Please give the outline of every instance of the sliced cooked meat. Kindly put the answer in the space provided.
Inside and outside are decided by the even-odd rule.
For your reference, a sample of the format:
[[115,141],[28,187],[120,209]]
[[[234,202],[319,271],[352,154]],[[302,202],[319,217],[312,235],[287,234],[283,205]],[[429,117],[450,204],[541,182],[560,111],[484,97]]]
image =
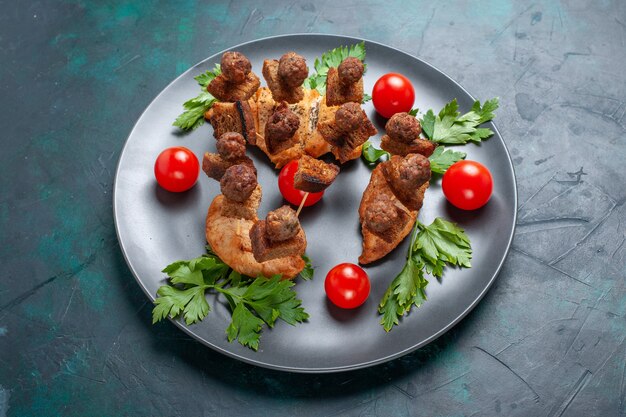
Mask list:
[[281,57],[279,61],[278,74],[284,84],[288,87],[294,88],[301,86],[304,81],[308,76],[308,69],[304,58],[294,52],[288,52]]
[[291,140],[300,126],[300,119],[288,106],[286,102],[282,102],[275,110],[265,126],[265,139],[269,152],[273,154],[285,149],[289,148],[294,145]]
[[348,57],[342,61],[338,68],[339,81],[343,84],[351,84],[355,83],[359,81],[363,75],[364,71],[364,66],[361,60],[355,57]]
[[337,176],[340,170],[337,165],[328,163],[311,157],[307,155],[303,155],[299,161],[297,171],[294,177],[294,187],[305,192],[321,192],[331,185]]
[[335,114],[335,119],[338,127],[341,131],[346,132],[351,132],[357,129],[362,122],[363,118],[363,112],[359,104],[352,102],[342,104]]
[[405,112],[394,114],[388,121],[385,126],[386,131],[390,138],[407,144],[412,142],[417,139],[422,131],[421,125],[417,118]]
[[436,143],[423,139],[419,138],[409,143],[402,142],[390,138],[389,135],[383,135],[381,142],[381,148],[386,151],[394,155],[407,156],[405,155],[416,153],[429,157],[432,155],[436,147]]
[[298,232],[300,228],[300,224],[295,211],[290,207],[285,205],[273,211],[269,212],[266,218],[266,232],[270,241],[275,242],[279,242],[287,240],[295,236]]
[[232,161],[244,158],[246,150],[245,140],[241,134],[236,132],[226,132],[219,137],[216,144],[217,150],[220,156],[227,161]]
[[227,80],[232,83],[238,84],[242,83],[246,80],[246,76],[250,73],[252,67],[250,61],[242,54],[238,52],[225,52],[222,57],[221,62],[221,69],[222,73]]
[[228,199],[240,203],[245,202],[250,196],[258,184],[256,175],[253,168],[246,164],[239,164],[228,167],[220,181],[220,186],[222,194]]
[[366,226],[370,229],[375,232],[381,233],[392,228],[397,221],[399,216],[398,212],[392,200],[388,195],[380,194],[376,198],[365,210],[364,221]]

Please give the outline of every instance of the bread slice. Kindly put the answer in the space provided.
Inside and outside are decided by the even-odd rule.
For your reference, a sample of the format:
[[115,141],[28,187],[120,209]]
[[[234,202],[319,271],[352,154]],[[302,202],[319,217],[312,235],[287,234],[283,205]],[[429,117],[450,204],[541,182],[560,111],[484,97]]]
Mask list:
[[298,233],[293,237],[284,241],[276,242],[271,241],[268,237],[266,229],[266,220],[258,220],[250,230],[250,237],[253,254],[255,259],[259,262],[264,262],[276,259],[292,256],[296,256],[303,257],[307,244],[305,235],[303,229],[299,227]]
[[[410,233],[417,218],[419,210],[411,210],[404,205],[395,195],[385,178],[383,170],[384,163],[380,163],[373,171],[368,185],[363,195],[359,209],[359,215],[363,240],[363,247],[361,256],[359,258],[359,263],[366,264],[379,260],[385,256],[401,243],[404,238]],[[372,204],[377,197],[383,194],[391,199],[399,214],[397,225],[382,234],[376,233],[367,227],[364,221],[366,211],[368,206]],[[423,200],[425,192],[429,185],[428,181],[414,192],[420,200]]]
[[256,138],[255,119],[250,102],[246,101],[237,101],[233,103],[221,102],[216,102],[205,114],[205,118],[212,124],[214,131],[214,137],[217,138],[227,132],[236,132],[242,134],[248,143],[253,144],[256,142]]
[[233,165],[242,164],[250,165],[254,169],[255,173],[257,172],[253,162],[250,158],[246,156],[240,159],[232,161],[228,161],[224,159],[218,154],[206,152],[203,157],[202,168],[208,177],[220,181],[226,170]]
[[290,256],[274,259],[260,263],[254,257],[250,237],[250,231],[257,220],[256,213],[253,219],[229,217],[223,215],[226,198],[220,194],[215,197],[210,206],[206,217],[205,230],[206,239],[212,249],[220,259],[236,271],[243,275],[252,277],[282,275],[282,279],[291,279],[297,276],[305,267],[305,262],[300,255]]
[[260,86],[260,81],[258,76],[252,72],[249,72],[245,80],[241,83],[236,84],[228,81],[223,74],[220,74],[211,81],[207,87],[207,91],[220,101],[223,102],[247,101],[257,90]]
[[419,139],[419,138],[408,144],[395,140],[391,139],[388,135],[384,135],[381,140],[381,148],[393,155],[405,156],[412,153],[420,154],[426,157],[430,157],[433,153],[437,145],[433,142],[423,139]]
[[336,106],[350,102],[362,103],[364,95],[363,80],[362,76],[356,83],[345,85],[340,82],[337,67],[330,67],[327,74],[326,97],[326,101],[329,106]]
[[323,161],[313,158],[307,155],[303,155],[299,161],[298,168],[294,178],[294,187],[299,190],[313,193],[322,191],[332,184],[340,170],[338,166],[334,164],[328,164]]
[[262,197],[262,190],[260,185],[258,185],[247,200],[241,203],[225,198],[221,206],[221,216],[225,217],[246,219],[249,220],[257,220],[257,213]]
[[294,104],[300,101],[304,98],[304,91],[302,86],[294,88],[289,87],[283,84],[278,73],[279,61],[277,60],[264,60],[262,71],[263,76],[266,81],[274,100],[277,102],[286,101],[287,103]]

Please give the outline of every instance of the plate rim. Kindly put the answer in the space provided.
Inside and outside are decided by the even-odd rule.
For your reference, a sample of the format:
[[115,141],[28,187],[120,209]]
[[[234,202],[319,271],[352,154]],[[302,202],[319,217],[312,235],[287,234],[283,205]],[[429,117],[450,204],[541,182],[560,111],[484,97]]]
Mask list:
[[[196,341],[222,354],[245,363],[276,371],[307,374],[326,374],[358,370],[385,363],[403,356],[431,343],[443,335],[466,317],[478,304],[490,289],[498,276],[510,252],[517,225],[518,203],[517,180],[514,165],[508,148],[494,121],[492,120],[493,129],[503,146],[512,173],[514,206],[513,224],[504,254],[488,283],[474,300],[455,318],[431,336],[408,348],[384,357],[351,365],[328,367],[309,367],[305,368],[279,365],[264,362],[242,356],[234,352],[224,349],[197,335],[179,320],[168,318],[169,321]],[[414,59],[436,71],[453,83],[472,99],[477,100],[464,87],[445,72],[431,64],[401,49],[379,42],[360,37],[322,33],[309,33],[300,32],[276,35],[259,38],[234,45],[209,56],[196,63],[167,84],[144,109],[129,133],[120,152],[117,163],[113,185],[112,198],[113,217],[117,241],[125,261],[132,275],[152,303],[155,299],[154,295],[150,293],[139,278],[133,265],[128,257],[126,248],[120,237],[116,200],[119,174],[122,159],[126,151],[130,139],[148,111],[167,89],[181,78],[205,62],[228,51],[245,45],[279,38],[300,37],[324,37],[341,39],[341,42],[362,42],[374,44],[402,54]]]

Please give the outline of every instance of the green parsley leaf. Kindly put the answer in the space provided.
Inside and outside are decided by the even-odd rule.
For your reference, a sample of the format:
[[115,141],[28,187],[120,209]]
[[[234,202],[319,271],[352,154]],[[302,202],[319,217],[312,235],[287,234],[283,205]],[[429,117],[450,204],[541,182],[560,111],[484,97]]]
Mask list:
[[370,95],[366,93],[364,93],[364,96],[362,100],[362,104],[363,104],[371,100],[372,99],[371,95]]
[[362,158],[367,162],[371,164],[379,163],[379,159],[385,156],[388,158],[391,157],[389,153],[383,150],[375,148],[369,140],[363,144],[362,151]]
[[465,159],[466,153],[449,149],[447,149],[441,145],[436,147],[433,153],[429,158],[431,170],[433,173],[444,174],[447,169],[453,164],[461,160]]
[[438,277],[442,276],[443,268],[446,264],[469,268],[471,265],[470,261],[472,256],[471,244],[469,238],[463,230],[455,224],[437,217],[434,222],[428,226],[420,225],[420,231],[417,236],[413,249],[415,253],[419,253],[421,257],[424,261],[427,272]]
[[431,225],[426,226],[417,221],[411,237],[411,242],[407,256],[407,261],[402,270],[391,283],[380,302],[378,310],[382,316],[381,323],[386,331],[390,331],[394,325],[399,324],[399,318],[407,314],[413,306],[420,307],[426,300],[425,289],[429,281],[424,277],[424,271],[441,278],[445,265],[456,265],[462,267],[470,267],[471,247],[469,239],[463,230],[453,223],[444,220],[437,217]]
[[221,73],[220,65],[216,65],[213,71],[208,71],[195,77],[196,80],[202,88],[201,93],[197,96],[186,101],[183,105],[185,111],[177,117],[173,125],[185,130],[194,130],[205,123],[204,115],[212,106],[217,100],[211,94],[206,91],[207,86],[215,77]]
[[464,144],[471,141],[477,143],[493,135],[493,131],[488,128],[478,128],[479,125],[488,121],[492,120],[495,116],[493,112],[498,108],[499,104],[498,97],[487,101],[481,106],[480,101],[475,101],[470,112],[461,115],[458,111],[458,103],[455,99],[445,105],[436,117],[432,110],[428,110],[421,121],[422,128],[425,135],[432,141],[443,144]]
[[305,280],[311,280],[314,276],[314,269],[312,265],[311,259],[305,254],[301,256],[303,257],[302,258],[305,262],[305,268],[301,271],[299,275]]
[[[226,331],[229,341],[237,340],[243,345],[257,350],[263,325],[274,326],[277,319],[281,319],[292,326],[309,318],[292,288],[295,284],[289,280],[281,280],[280,274],[270,278],[260,277],[253,280],[240,274],[229,267],[207,246],[207,254],[194,259],[174,262],[162,270],[169,276],[170,284],[161,286],[158,290],[153,311],[153,324],[168,317],[175,318],[181,314],[188,325],[198,322],[208,315],[210,308],[205,295],[206,291],[221,294],[226,298],[233,313],[232,320]],[[309,270],[305,274],[313,274],[309,258],[305,257]]]
[[312,89],[317,89],[320,94],[325,94],[326,82],[326,78],[329,68],[334,67],[338,67],[343,60],[348,57],[355,57],[363,61],[365,60],[365,56],[366,54],[364,41],[357,44],[349,46],[341,46],[333,49],[322,54],[321,58],[317,58],[315,61],[314,66],[316,73],[312,75],[304,81],[303,86]]
[[256,351],[259,347],[260,333],[262,329],[263,321],[253,314],[242,302],[236,305],[233,311],[231,322],[226,330],[228,341],[231,342],[236,339],[243,345],[251,348]]
[[412,109],[407,113],[410,115],[414,116],[414,117],[418,115],[419,110],[418,108],[414,108]]

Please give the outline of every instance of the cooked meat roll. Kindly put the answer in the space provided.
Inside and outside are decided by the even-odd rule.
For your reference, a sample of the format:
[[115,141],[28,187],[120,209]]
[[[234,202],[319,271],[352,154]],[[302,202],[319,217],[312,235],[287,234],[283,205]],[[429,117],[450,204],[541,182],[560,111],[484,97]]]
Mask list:
[[366,226],[374,232],[382,233],[392,228],[397,221],[399,216],[398,211],[390,197],[385,194],[379,194],[376,198],[365,210],[364,221]]
[[295,211],[287,205],[285,205],[271,212],[269,212],[266,218],[266,233],[271,242],[279,242],[287,240],[293,237],[298,233],[300,226],[298,218]]
[[429,181],[431,174],[430,164],[429,159],[419,154],[410,154],[403,158],[397,155],[392,156],[390,160],[383,165],[383,172],[387,181],[391,187],[394,193],[402,203],[412,210],[420,210],[422,202],[416,198],[417,194],[416,191],[420,186]]
[[363,75],[364,71],[364,66],[361,60],[355,57],[348,57],[342,61],[338,68],[338,73],[340,82],[345,85],[348,84],[353,84],[359,81]]
[[304,81],[308,76],[308,68],[306,64],[306,60],[301,56],[293,52],[289,52],[280,57],[278,68],[278,74],[281,79],[282,83],[288,87],[293,88],[301,86]]
[[275,110],[265,127],[265,139],[269,152],[273,154],[294,146],[291,140],[298,129],[300,125],[300,119],[288,106],[286,102],[282,102]]
[[340,170],[338,166],[334,164],[325,163],[325,162],[311,157],[307,155],[303,155],[299,160],[297,172],[294,177],[294,187],[305,192],[321,192],[331,185],[337,176]]
[[243,83],[246,79],[246,77],[251,71],[252,66],[247,57],[238,52],[225,52],[222,57],[221,62],[221,71],[224,76],[229,82],[237,84]]
[[246,150],[245,140],[241,134],[236,132],[226,132],[219,137],[216,144],[217,150],[220,156],[227,161],[232,161],[244,158]]
[[254,258],[259,262],[264,262],[275,259],[291,256],[299,256],[303,255],[306,248],[306,237],[294,210],[287,206],[284,206],[276,210],[269,212],[265,220],[257,221],[250,230],[249,234]]
[[363,120],[364,113],[358,103],[350,102],[342,105],[337,111],[335,115],[335,118],[337,126],[340,130],[347,133],[356,130],[359,126]]
[[387,122],[385,126],[386,131],[390,138],[408,144],[418,138],[422,130],[419,120],[415,117],[405,112],[394,114]]
[[242,203],[248,199],[258,184],[256,175],[253,168],[246,164],[239,164],[228,167],[220,181],[220,186],[222,194],[228,199],[233,201]]

